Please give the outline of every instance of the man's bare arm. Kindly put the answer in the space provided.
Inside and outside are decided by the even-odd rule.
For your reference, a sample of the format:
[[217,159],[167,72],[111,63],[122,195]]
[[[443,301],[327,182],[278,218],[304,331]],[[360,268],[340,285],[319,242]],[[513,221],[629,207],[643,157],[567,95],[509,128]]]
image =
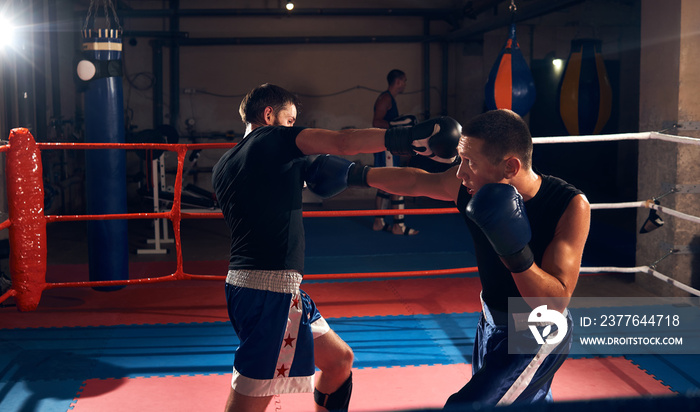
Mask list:
[[348,129],[337,131],[309,128],[301,131],[297,137],[296,142],[297,147],[306,155],[319,154],[348,155],[379,152],[385,150],[384,141],[385,130],[381,129]]
[[437,200],[452,201],[456,201],[461,183],[461,180],[456,177],[457,165],[442,173],[430,173],[421,169],[413,168],[396,168],[392,167],[376,168],[370,169],[367,175],[367,183],[371,186],[393,194],[407,196],[423,196],[432,198]]

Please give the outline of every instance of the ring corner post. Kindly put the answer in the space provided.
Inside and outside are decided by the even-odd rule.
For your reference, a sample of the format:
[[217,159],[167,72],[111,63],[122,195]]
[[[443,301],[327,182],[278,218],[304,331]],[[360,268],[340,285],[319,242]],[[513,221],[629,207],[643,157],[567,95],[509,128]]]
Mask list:
[[7,191],[14,196],[8,196],[8,211],[11,224],[9,228],[9,237],[11,246],[10,261],[10,272],[18,310],[23,311],[32,311],[37,308],[46,284],[47,249],[46,244],[46,223],[44,211],[43,171],[40,152],[33,137],[27,128],[12,129],[10,136],[10,148],[7,152],[7,164],[12,166],[5,171]]

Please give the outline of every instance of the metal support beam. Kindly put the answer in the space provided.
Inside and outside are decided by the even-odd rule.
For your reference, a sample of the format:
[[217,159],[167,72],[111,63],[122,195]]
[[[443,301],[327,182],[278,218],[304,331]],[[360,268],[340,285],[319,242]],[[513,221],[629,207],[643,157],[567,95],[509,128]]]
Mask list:
[[544,15],[581,3],[586,0],[540,0],[533,3],[527,3],[518,7],[518,11],[515,15],[514,20],[512,14],[508,12],[494,18],[477,22],[475,24],[453,31],[446,36],[447,41],[460,41],[479,36],[486,32],[502,27],[510,25],[512,21],[520,22]]
[[[176,42],[172,42],[170,46],[170,63],[169,67],[170,81],[170,104],[169,113],[170,115],[169,124],[173,127],[177,129],[177,124],[179,116],[180,98],[180,55],[179,44]],[[170,17],[170,31],[173,33],[179,33],[179,17],[177,12]],[[170,0],[170,9],[175,12],[179,9],[179,0]]]
[[442,42],[442,89],[440,94],[441,98],[441,115],[446,116],[448,113],[447,107],[448,105],[448,94],[449,86],[448,82],[449,72],[449,46],[447,42]]
[[[35,31],[33,39],[33,62],[32,71],[34,78],[34,108],[35,130],[32,130],[37,141],[45,141],[47,137],[47,120],[46,116],[47,110],[46,87],[46,75],[45,71],[46,63],[46,51],[45,30],[39,29]],[[34,27],[41,28],[46,27],[47,22],[44,18],[44,12],[43,1],[34,0],[32,6],[32,19]]]
[[284,37],[235,37],[213,38],[176,38],[171,40],[182,46],[213,46],[236,45],[273,45],[296,44],[337,44],[360,43],[413,43],[429,41],[437,41],[441,38],[436,36],[336,36],[300,37]]
[[163,124],[163,60],[162,43],[154,41],[151,42],[152,50],[152,63],[154,80],[153,89],[153,129]]
[[[423,82],[424,111],[424,119],[428,119],[431,117],[430,90],[430,62],[431,64],[430,55],[430,42],[426,41],[423,44],[424,67],[423,69],[424,73]],[[430,35],[430,21],[426,18],[424,21],[424,37],[428,38]]]
[[52,99],[52,117],[55,123],[60,124],[62,115],[60,82],[59,69],[59,55],[58,34],[57,21],[58,23],[56,0],[48,0],[49,41],[49,50],[51,73]]
[[132,38],[136,37],[149,38],[167,39],[178,38],[183,38],[188,37],[189,33],[185,32],[156,31],[140,30],[124,30],[123,33],[123,38]]
[[161,17],[168,18],[176,15],[182,18],[203,17],[283,17],[307,16],[314,17],[334,16],[355,17],[418,17],[432,19],[441,19],[452,20],[456,17],[461,17],[463,13],[461,9],[408,8],[391,8],[387,9],[371,8],[295,8],[292,12],[282,8],[257,9],[253,8],[227,9],[180,9],[176,10],[170,9],[137,10],[133,9],[117,11],[120,17],[133,18],[154,18]]

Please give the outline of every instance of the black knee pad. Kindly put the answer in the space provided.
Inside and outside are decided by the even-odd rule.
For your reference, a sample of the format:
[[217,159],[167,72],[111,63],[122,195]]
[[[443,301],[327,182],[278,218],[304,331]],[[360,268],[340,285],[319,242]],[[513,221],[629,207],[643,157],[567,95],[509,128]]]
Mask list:
[[347,380],[334,392],[330,394],[325,394],[315,389],[314,392],[314,399],[317,404],[324,407],[330,411],[348,411],[349,403],[352,390],[352,371]]

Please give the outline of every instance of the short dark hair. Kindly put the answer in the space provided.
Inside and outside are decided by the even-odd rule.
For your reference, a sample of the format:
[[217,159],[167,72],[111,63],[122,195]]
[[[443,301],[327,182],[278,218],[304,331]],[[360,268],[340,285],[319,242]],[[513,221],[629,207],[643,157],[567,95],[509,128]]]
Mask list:
[[273,111],[277,112],[283,109],[286,105],[291,104],[297,107],[297,115],[301,110],[301,102],[297,95],[288,91],[281,87],[266,83],[255,88],[245,95],[240,105],[239,110],[241,118],[244,123],[264,124],[264,112],[266,107],[272,107]]
[[406,76],[404,72],[398,69],[393,69],[388,73],[387,78],[388,85],[391,86],[396,80]]
[[515,112],[505,109],[499,109],[486,112],[475,117],[465,124],[462,130],[462,135],[484,141],[483,153],[492,164],[497,164],[510,154],[514,154],[520,158],[525,168],[529,169],[532,165],[532,155],[533,147],[532,138],[528,127],[524,120]]

